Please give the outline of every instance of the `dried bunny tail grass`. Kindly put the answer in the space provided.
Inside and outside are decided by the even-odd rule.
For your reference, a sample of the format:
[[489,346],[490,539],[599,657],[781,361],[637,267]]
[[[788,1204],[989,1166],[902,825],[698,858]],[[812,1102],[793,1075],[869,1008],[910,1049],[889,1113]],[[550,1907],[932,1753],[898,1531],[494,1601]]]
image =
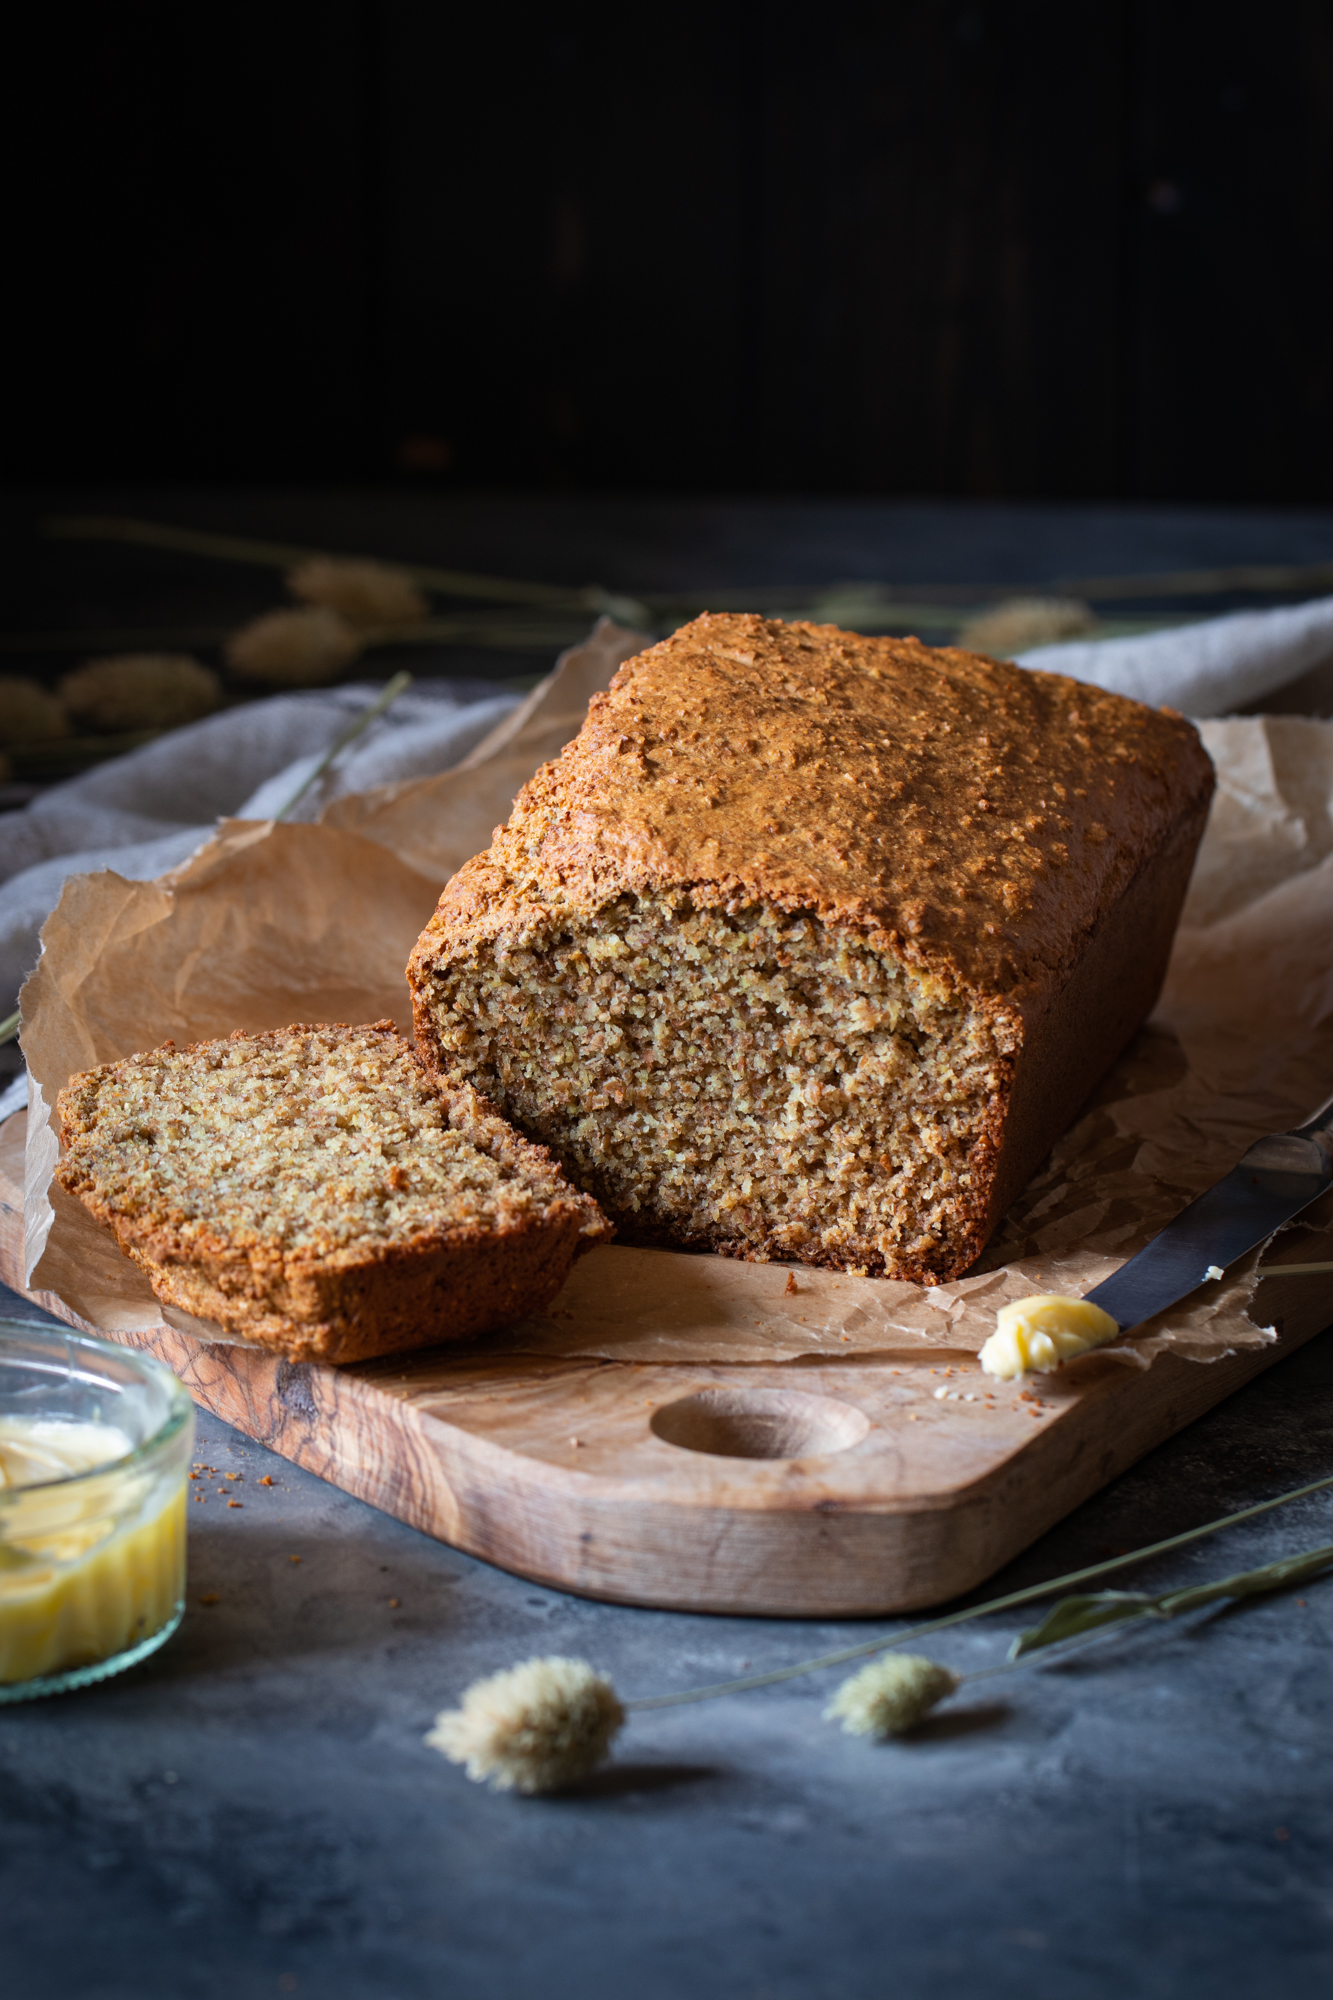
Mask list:
[[177,728],[213,713],[222,702],[222,685],[216,673],[189,655],[145,652],[93,659],[63,677],[57,690],[66,713],[79,728],[108,733]]
[[68,719],[59,700],[35,681],[19,676],[0,676],[0,742],[15,745],[48,740],[70,734]]
[[1331,1475],[1165,1540],[1037,1585],[951,1613],[887,1641],[883,1639],[803,1660],[772,1671],[667,1694],[639,1697],[621,1705],[610,1682],[584,1662],[559,1658],[532,1660],[471,1685],[457,1710],[441,1712],[425,1742],[467,1769],[474,1781],[491,1778],[497,1788],[529,1793],[553,1790],[586,1776],[606,1753],[628,1713],[674,1708],[777,1685],[872,1654],[867,1664],[841,1684],[824,1711],[825,1720],[841,1722],[845,1733],[882,1740],[908,1731],[957,1687],[1013,1671],[1022,1655],[1122,1620],[1170,1616],[1222,1598],[1244,1598],[1333,1570],[1333,1543],[1269,1565],[1263,1569],[1155,1597],[1119,1592],[1065,1598],[1032,1630],[1020,1634],[1005,1665],[961,1676],[925,1657],[885,1648],[1039,1600],[1181,1547],[1333,1486]]
[[874,1660],[841,1684],[824,1712],[825,1720],[840,1720],[845,1733],[883,1740],[911,1729],[934,1706],[958,1687],[961,1677],[923,1656],[891,1653]]
[[427,617],[431,606],[408,572],[373,560],[319,557],[306,560],[288,574],[287,585],[292,594],[310,604],[328,607],[357,628],[388,627],[418,623]]
[[458,1709],[441,1712],[425,1741],[452,1762],[465,1765],[468,1777],[477,1782],[490,1780],[494,1788],[532,1795],[562,1789],[589,1775],[605,1757],[624,1722],[625,1712],[610,1681],[584,1661],[560,1657],[533,1659],[474,1683],[465,1691]]
[[276,611],[260,616],[232,636],[225,650],[230,669],[243,678],[291,686],[316,686],[330,683],[356,659],[362,648],[362,638],[338,612],[325,606]]
[[1005,660],[1028,649],[1076,637],[1091,630],[1097,621],[1088,605],[1078,600],[1037,597],[1010,599],[966,623],[955,642],[962,648]]

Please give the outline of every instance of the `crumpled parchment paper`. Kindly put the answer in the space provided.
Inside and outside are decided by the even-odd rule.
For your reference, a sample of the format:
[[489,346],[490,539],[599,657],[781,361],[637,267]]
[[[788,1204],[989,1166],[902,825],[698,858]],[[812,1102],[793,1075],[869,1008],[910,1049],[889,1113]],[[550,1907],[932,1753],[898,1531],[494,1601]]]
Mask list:
[[[1219,789],[1160,1005],[1010,1212],[976,1268],[956,1283],[932,1287],[614,1245],[583,1258],[549,1313],[487,1342],[494,1348],[664,1363],[757,1362],[980,1349],[1000,1304],[1035,1290],[1084,1293],[1232,1166],[1253,1137],[1300,1123],[1333,1091],[1333,723],[1288,717],[1205,722],[1202,735],[1219,769]],[[57,1147],[49,1109],[71,1073],[154,1045],[303,1020],[407,1018],[404,961],[446,875],[488,841],[522,781],[575,734],[588,698],[640,642],[606,623],[456,771],[337,800],[317,827],[230,822],[185,866],[156,883],[127,882],[108,872],[71,881],[44,932],[44,953],[22,996],[31,1091],[25,1203],[29,1284],[55,1291],[85,1318],[112,1331],[169,1323],[216,1340],[219,1330],[158,1306],[145,1280],[77,1203],[49,1185]],[[1268,1343],[1254,1255],[1113,1350],[1141,1366],[1166,1349],[1200,1362]],[[1333,1256],[1333,1202],[1307,1216],[1312,1260]]]

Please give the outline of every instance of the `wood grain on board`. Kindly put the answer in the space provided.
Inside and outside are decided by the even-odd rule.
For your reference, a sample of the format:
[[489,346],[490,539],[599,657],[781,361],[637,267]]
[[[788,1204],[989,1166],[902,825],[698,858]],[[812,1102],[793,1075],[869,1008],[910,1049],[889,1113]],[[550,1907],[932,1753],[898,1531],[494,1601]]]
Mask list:
[[[1203,1365],[1165,1354],[1146,1373],[1094,1356],[1020,1394],[1017,1385],[988,1385],[971,1354],[930,1347],[879,1356],[766,1364],[657,1364],[516,1351],[434,1349],[341,1369],[286,1362],[257,1350],[202,1341],[165,1320],[110,1336],[152,1352],[182,1378],[198,1405],[297,1463],[431,1535],[532,1579],[594,1597],[666,1608],[823,1617],[908,1611],[970,1590],[1129,1465],[1323,1328],[1330,1314],[1326,1279],[1266,1279],[1262,1306],[1280,1335],[1274,1345]],[[37,1304],[89,1332],[101,1332],[52,1295],[22,1285],[22,1113],[0,1129],[0,1278]],[[1303,1263],[1333,1256],[1333,1207],[1322,1203],[1319,1229],[1283,1244],[1276,1259]],[[609,1248],[602,1258],[654,1256]]]

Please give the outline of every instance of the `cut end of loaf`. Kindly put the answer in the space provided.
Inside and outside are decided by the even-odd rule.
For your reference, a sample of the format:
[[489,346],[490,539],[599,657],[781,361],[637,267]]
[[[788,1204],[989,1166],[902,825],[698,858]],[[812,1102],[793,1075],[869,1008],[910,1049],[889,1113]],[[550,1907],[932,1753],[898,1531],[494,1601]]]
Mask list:
[[996,1146],[1010,1081],[1017,1029],[1005,1010],[899,960],[883,941],[761,904],[702,908],[686,892],[619,896],[578,919],[527,909],[525,926],[419,957],[414,973],[421,1047],[442,1070],[466,1077],[523,1130],[547,1145],[633,1242],[668,1241],[755,1259],[788,1259],[921,1282],[952,1276],[976,1257],[985,1239]]
[[408,1044],[385,1022],[364,1027],[306,1026],[177,1048],[170,1045],[76,1077],[58,1099],[65,1147],[56,1179],[114,1231],[123,1251],[147,1272],[158,1297],[295,1358],[345,1360],[472,1335],[541,1307],[555,1294],[578,1250],[612,1233],[593,1202],[570,1187],[549,1154],[523,1140],[466,1085],[448,1089],[433,1081]]

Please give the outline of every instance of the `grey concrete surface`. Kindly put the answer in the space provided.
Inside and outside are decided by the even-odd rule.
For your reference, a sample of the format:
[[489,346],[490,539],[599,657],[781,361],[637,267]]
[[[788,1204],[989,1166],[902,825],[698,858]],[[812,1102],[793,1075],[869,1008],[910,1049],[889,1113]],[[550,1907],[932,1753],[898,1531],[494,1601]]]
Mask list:
[[[839,1673],[630,1721],[614,1762],[573,1796],[528,1801],[484,1791],[422,1743],[433,1716],[478,1675],[541,1652],[590,1657],[628,1695],[672,1690],[790,1661],[899,1626],[687,1617],[594,1604],[531,1585],[426,1539],[205,1417],[196,1457],[237,1482],[208,1479],[191,1511],[189,1609],[180,1634],[140,1669],[81,1694],[0,1710],[0,1944],[7,1991],[24,2000],[253,2000],[295,1992],[328,2000],[508,2000],[977,2000],[1171,2000],[1320,1993],[1333,1975],[1332,1578],[1250,1604],[1101,1640],[1076,1660],[1023,1670],[962,1691],[909,1739],[879,1747],[848,1738],[820,1718]],[[1333,1470],[1333,1331],[1154,1454],[1047,1537],[979,1595],[990,1596],[1155,1540]],[[1333,1491],[1126,1576],[1125,1587],[1198,1582],[1333,1539]],[[998,1663],[1024,1617],[1014,1612],[926,1641],[925,1651],[964,1672]]]

